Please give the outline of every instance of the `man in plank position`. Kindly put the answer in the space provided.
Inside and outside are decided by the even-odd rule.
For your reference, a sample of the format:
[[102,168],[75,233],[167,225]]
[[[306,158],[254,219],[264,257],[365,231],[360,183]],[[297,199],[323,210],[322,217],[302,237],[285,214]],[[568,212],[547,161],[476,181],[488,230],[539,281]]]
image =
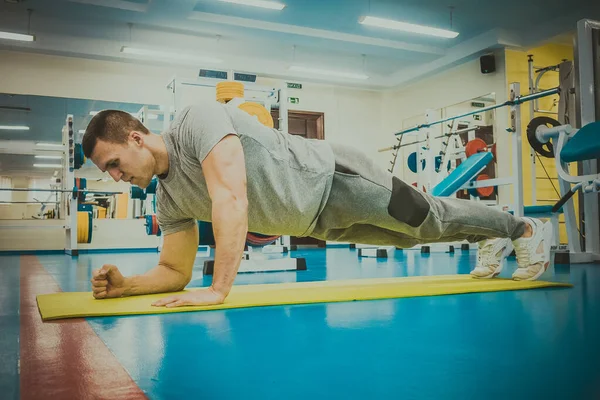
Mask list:
[[252,116],[232,105],[211,103],[185,108],[162,135],[153,134],[138,120],[125,112],[108,110],[97,113],[87,127],[82,143],[85,155],[116,181],[126,181],[143,188],[157,175],[157,218],[165,239],[158,266],[142,275],[124,277],[115,265],[105,265],[92,273],[93,292],[96,299],[181,291],[190,282],[199,240],[196,220],[212,221],[216,245],[213,281],[210,287],[171,296],[156,302],[155,306],[213,305],[222,303],[230,292],[240,264],[248,231],[271,235],[308,236],[324,240],[394,246],[404,248],[425,243],[456,241],[479,242],[478,262],[471,274],[477,278],[493,278],[499,274],[505,257],[514,247],[519,265],[512,279],[536,280],[548,267],[552,227],[538,220],[518,217],[471,201],[452,198],[437,198],[417,190],[378,166],[362,153],[348,146],[287,135],[261,124]]

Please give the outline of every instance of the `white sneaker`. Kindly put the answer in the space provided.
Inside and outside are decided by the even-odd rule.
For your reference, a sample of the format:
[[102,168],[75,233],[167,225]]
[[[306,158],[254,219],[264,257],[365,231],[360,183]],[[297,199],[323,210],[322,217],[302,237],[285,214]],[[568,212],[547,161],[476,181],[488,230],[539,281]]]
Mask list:
[[478,260],[475,269],[470,273],[474,278],[485,279],[494,278],[500,274],[503,268],[503,261],[512,251],[512,246],[510,238],[498,238],[494,239],[490,239],[479,242],[478,255]]
[[537,280],[546,270],[550,261],[550,251],[553,234],[553,228],[550,222],[544,223],[537,219],[529,218],[524,218],[533,230],[533,235],[528,238],[520,238],[513,241],[518,264],[518,268],[512,276],[514,280]]

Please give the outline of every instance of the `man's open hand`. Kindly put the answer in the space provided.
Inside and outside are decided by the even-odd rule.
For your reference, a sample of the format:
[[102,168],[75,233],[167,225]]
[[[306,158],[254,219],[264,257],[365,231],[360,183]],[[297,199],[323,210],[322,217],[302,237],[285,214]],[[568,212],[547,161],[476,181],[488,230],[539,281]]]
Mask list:
[[93,294],[96,299],[114,298],[121,297],[125,290],[125,279],[118,269],[115,265],[106,264],[101,268],[93,271],[93,277],[91,280],[93,290]]
[[167,297],[152,303],[153,306],[171,308],[176,307],[187,306],[214,305],[221,304],[225,301],[225,296],[215,290],[211,287],[208,287],[173,296]]

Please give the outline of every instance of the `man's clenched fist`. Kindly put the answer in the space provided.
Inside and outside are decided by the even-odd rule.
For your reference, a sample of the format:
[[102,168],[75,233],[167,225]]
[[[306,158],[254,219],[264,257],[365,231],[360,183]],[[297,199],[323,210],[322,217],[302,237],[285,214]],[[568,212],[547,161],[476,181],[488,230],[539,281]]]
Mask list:
[[106,264],[101,268],[93,271],[93,278],[91,279],[93,294],[96,299],[115,298],[120,297],[124,294],[125,288],[125,280],[123,276],[115,265]]

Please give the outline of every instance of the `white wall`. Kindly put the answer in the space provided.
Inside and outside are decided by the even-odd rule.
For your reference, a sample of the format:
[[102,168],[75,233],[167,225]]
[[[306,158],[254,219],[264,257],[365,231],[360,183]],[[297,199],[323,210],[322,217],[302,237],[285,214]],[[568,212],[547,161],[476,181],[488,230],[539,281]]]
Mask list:
[[[26,94],[162,105],[172,106],[172,94],[166,88],[167,83],[175,76],[186,79],[196,79],[199,70],[192,68],[179,68],[148,66],[136,64],[102,61],[5,51],[0,51],[0,92],[7,93]],[[290,105],[290,109],[325,112],[325,135],[327,140],[343,140],[361,147],[370,142],[364,139],[376,131],[381,132],[383,114],[381,112],[382,96],[380,92],[339,87],[335,86],[304,83],[301,90],[288,90],[288,97],[300,97],[300,105]],[[196,92],[199,99],[214,98],[214,89],[203,89]],[[281,87],[282,82],[263,79],[259,79],[257,84]],[[190,103],[190,97],[186,95],[185,102]]]

